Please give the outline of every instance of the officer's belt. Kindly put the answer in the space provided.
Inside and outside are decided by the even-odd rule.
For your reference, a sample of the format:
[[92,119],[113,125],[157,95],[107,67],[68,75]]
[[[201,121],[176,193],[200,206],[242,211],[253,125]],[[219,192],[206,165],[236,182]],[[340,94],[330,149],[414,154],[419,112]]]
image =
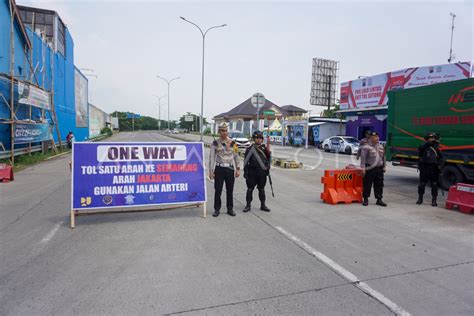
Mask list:
[[233,168],[233,165],[232,164],[224,163],[216,163],[216,166],[223,167],[229,167]]

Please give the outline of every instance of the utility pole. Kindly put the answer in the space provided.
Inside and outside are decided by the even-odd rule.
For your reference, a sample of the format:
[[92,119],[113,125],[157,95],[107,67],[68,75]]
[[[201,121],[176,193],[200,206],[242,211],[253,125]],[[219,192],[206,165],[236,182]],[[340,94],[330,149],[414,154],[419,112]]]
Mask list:
[[216,26],[211,27],[204,31],[203,30],[200,26],[193,22],[188,20],[185,18],[181,16],[180,19],[196,27],[200,32],[202,36],[202,60],[201,83],[201,105],[200,120],[199,124],[200,134],[200,140],[202,143],[203,139],[203,125],[204,94],[204,86],[205,54],[205,42],[206,36],[209,31],[213,29],[219,28],[227,26],[227,24],[224,24]]
[[156,77],[166,82],[167,83],[168,91],[167,97],[168,101],[168,115],[167,113],[168,119],[168,130],[170,130],[170,84],[174,81],[179,79],[182,77],[176,77],[172,79],[169,80],[165,78],[158,75]]
[[450,51],[448,61],[448,63],[452,63],[451,62],[455,57],[452,53],[453,36],[454,32],[454,20],[456,16],[454,13],[450,12],[450,16],[452,17],[451,37],[450,46]]
[[159,96],[154,94],[152,95],[158,99],[159,114],[158,121],[158,130],[161,130],[161,99],[165,97],[166,96],[168,95]]

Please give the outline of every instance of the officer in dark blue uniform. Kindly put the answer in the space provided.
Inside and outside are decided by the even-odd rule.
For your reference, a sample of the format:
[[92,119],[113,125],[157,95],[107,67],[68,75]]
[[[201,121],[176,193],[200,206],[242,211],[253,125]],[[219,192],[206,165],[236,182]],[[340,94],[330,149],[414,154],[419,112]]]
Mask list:
[[267,147],[263,143],[263,135],[261,131],[255,131],[252,136],[253,144],[245,151],[244,166],[244,176],[246,180],[247,189],[246,198],[246,205],[243,212],[247,212],[250,211],[253,192],[256,185],[259,193],[259,197],[261,204],[260,210],[267,212],[271,212],[265,203],[266,198],[265,193],[265,188],[267,177],[270,167],[270,152]]
[[424,138],[426,142],[422,145],[419,146],[419,163],[418,167],[420,172],[420,182],[418,188],[418,194],[419,196],[416,204],[423,204],[423,196],[425,192],[425,187],[428,182],[430,182],[432,199],[432,206],[437,206],[438,187],[440,171],[439,165],[442,160],[442,154],[439,148],[439,143],[437,135],[434,133],[427,133]]

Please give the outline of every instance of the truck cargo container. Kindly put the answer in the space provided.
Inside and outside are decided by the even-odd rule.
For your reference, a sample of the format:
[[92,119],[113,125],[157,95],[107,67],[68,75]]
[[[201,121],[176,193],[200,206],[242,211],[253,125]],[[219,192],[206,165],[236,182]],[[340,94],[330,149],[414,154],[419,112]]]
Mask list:
[[440,147],[443,157],[443,161],[440,165],[441,171],[440,184],[443,189],[447,189],[452,185],[459,182],[474,182],[474,78],[461,80],[404,90],[389,91],[387,132],[388,137],[387,144],[387,159],[394,165],[417,167],[418,161],[418,148],[424,141],[424,135],[428,132],[433,132],[439,135]]

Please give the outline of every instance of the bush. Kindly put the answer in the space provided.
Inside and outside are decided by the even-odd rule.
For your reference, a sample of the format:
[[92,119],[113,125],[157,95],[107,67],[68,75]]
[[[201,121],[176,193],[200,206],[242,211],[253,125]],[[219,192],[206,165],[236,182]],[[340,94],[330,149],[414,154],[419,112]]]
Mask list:
[[113,132],[112,131],[109,127],[105,127],[101,129],[101,134],[107,134],[107,136],[110,136],[108,137],[112,136]]
[[205,135],[211,135],[211,127],[210,129],[209,127],[205,129],[203,133]]

